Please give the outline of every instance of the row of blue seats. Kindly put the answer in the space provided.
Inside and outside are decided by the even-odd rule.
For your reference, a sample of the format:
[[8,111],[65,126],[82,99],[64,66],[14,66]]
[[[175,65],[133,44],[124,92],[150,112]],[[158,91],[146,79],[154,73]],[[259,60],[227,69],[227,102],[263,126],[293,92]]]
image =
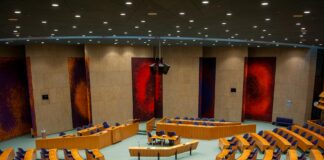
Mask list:
[[[197,118],[189,117],[191,118],[187,117],[183,117],[182,119],[186,120],[194,120],[209,121],[217,121],[213,118]],[[173,119],[181,119],[179,116],[177,116]],[[224,119],[222,119],[218,121],[222,122],[226,122],[225,121]]]
[[324,126],[324,121],[323,124],[320,120],[316,120],[315,123],[319,125]]
[[324,134],[323,132],[322,134],[320,129],[315,130],[315,127],[314,126],[310,126],[306,123],[304,123],[304,125],[302,127],[311,131],[316,132],[316,133],[321,135],[324,136]]
[[[204,122],[200,125],[207,126],[215,126],[215,124],[211,123]],[[170,120],[166,120],[166,123],[172,123],[172,121]],[[183,124],[183,122],[179,121],[178,120],[177,124]],[[199,123],[197,122],[192,123],[195,125],[199,125]]]
[[[283,131],[279,131],[278,128],[274,128],[276,129],[273,129],[273,132],[278,134],[289,141],[290,143],[292,140],[293,136],[289,137],[289,134],[285,134],[284,136]],[[313,136],[310,136],[306,137],[306,132],[304,132],[300,134],[301,136],[305,138],[309,141],[313,143],[313,145],[317,145],[319,141],[318,140],[318,139],[313,140]],[[299,129],[295,129],[294,132],[291,127],[288,127],[287,129],[292,131],[297,134],[299,133]]]

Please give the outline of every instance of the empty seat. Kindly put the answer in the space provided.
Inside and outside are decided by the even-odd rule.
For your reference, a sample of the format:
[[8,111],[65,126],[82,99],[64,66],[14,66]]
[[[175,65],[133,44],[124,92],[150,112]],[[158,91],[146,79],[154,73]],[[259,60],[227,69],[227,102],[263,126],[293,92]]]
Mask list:
[[275,133],[279,132],[278,131],[278,128],[274,128],[273,131]]
[[293,141],[293,137],[289,137],[291,138],[288,138],[288,141],[291,143]]
[[299,133],[299,129],[295,129],[294,131],[297,135]]
[[244,134],[243,137],[245,139],[247,139],[249,136],[249,134]]
[[312,126],[308,129],[312,131],[314,130],[314,126]]
[[262,130],[258,132],[258,135],[262,136],[263,135],[263,131]]
[[180,117],[178,116],[176,116],[175,119],[180,119]]
[[65,132],[61,132],[60,131],[59,136],[63,136],[67,134],[63,133]]
[[183,119],[186,120],[188,120],[188,117],[184,117]]
[[310,136],[306,139],[309,141],[312,141],[313,137],[314,136]]
[[306,123],[303,123],[305,124],[301,127],[305,128],[308,128],[308,124]]
[[199,123],[197,122],[192,123],[195,125],[199,125]]
[[306,132],[304,132],[300,134],[303,138],[304,137],[306,136]]
[[314,146],[315,144],[315,147],[318,143],[318,139],[317,139],[312,142]]
[[116,126],[120,126],[120,123],[116,122],[115,125]]
[[178,121],[177,124],[183,124],[182,121]]
[[283,137],[286,139],[287,139],[289,135],[287,134],[286,133]]
[[281,136],[283,135],[283,131],[281,129],[281,132],[280,130],[278,134]]

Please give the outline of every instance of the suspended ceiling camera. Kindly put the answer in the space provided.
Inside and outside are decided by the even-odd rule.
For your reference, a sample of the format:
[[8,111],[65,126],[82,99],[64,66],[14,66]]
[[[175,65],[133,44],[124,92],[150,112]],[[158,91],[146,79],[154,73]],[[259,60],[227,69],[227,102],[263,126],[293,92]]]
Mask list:
[[167,74],[170,68],[170,65],[169,65],[165,63],[163,63],[163,59],[161,57],[161,45],[159,40],[159,55],[157,59],[155,56],[155,63],[154,63],[150,65],[151,71],[155,73],[156,72],[157,72],[161,74]]

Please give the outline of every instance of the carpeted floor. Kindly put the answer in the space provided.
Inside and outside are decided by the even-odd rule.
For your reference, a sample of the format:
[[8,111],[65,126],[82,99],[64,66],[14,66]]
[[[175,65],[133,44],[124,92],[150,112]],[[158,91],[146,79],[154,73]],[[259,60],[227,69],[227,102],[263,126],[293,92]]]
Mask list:
[[[136,135],[121,142],[102,149],[101,148],[101,152],[105,155],[106,160],[137,160],[137,157],[130,157],[128,150],[128,147],[133,146],[147,146],[147,139],[146,135]],[[189,153],[185,153],[178,155],[178,160],[214,160],[216,156],[220,151],[218,144],[218,140],[213,140],[209,141],[205,140],[200,140],[197,150],[193,151],[191,157]],[[34,138],[32,138],[28,135],[23,136],[12,139],[6,141],[0,142],[0,149],[4,149],[8,147],[13,147],[16,149],[19,147],[26,149],[31,148],[35,148]],[[269,123],[254,121],[245,121],[244,124],[249,124],[253,123],[257,125],[257,131],[264,130],[271,130],[276,127]],[[145,130],[145,124],[141,122],[140,126],[140,130]],[[62,151],[59,151],[59,158],[63,159],[64,157]],[[190,141],[191,139],[182,138],[182,143]],[[161,160],[171,160],[175,157],[169,157],[167,158],[161,158]],[[258,159],[262,159],[264,155],[259,152]],[[84,151],[80,151],[81,156],[85,157]],[[158,159],[156,158],[140,158],[145,160],[154,159]],[[53,134],[48,137],[53,137],[58,136],[57,134]],[[69,131],[65,133],[75,133],[75,131]],[[38,152],[37,157],[40,158],[40,154]],[[241,153],[237,153],[237,158]],[[282,159],[285,159],[285,156],[282,156]]]

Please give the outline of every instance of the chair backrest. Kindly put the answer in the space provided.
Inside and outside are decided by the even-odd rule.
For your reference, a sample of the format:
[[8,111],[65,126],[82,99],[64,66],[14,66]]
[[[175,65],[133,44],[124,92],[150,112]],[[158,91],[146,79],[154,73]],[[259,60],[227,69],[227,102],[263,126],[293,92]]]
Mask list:
[[251,146],[255,144],[256,141],[252,141],[250,144]]
[[318,143],[318,139],[314,140],[312,143],[315,145],[319,144]]
[[306,155],[304,151],[298,158],[298,159],[302,159],[306,158]]
[[194,125],[199,125],[199,123],[198,122],[194,122]]
[[169,120],[166,120],[166,123],[171,123],[173,121]]
[[60,136],[64,136],[66,134],[64,132],[60,132],[59,135]]
[[299,129],[295,129],[294,132],[298,134],[299,133]]
[[225,121],[224,119],[222,119],[218,121],[222,122],[226,122]]
[[278,134],[282,136],[283,135],[283,131],[281,129],[281,132],[280,130]]
[[292,129],[292,126],[288,126],[287,129],[290,130]]
[[207,124],[210,126],[215,126],[215,124],[211,123]]
[[278,128],[274,128],[272,131],[276,133],[278,132]]
[[317,129],[315,132],[319,134],[320,134],[320,129]]
[[306,139],[310,141],[311,141],[313,137],[314,136],[310,136]]
[[201,124],[207,126],[207,124],[208,123],[204,122]]
[[105,128],[109,128],[110,127],[108,123],[107,122],[103,122],[103,127]]
[[247,133],[243,135],[243,138],[246,139],[249,137],[249,134]]
[[266,139],[269,143],[270,142],[272,141],[272,137],[270,137]]
[[262,136],[263,135],[263,131],[262,130],[258,132],[258,135]]
[[292,137],[291,136],[288,140],[290,143],[293,142],[294,138]]
[[116,122],[115,125],[116,126],[120,126],[120,123]]
[[292,146],[296,146],[298,142],[297,140],[293,141],[291,144]]
[[19,147],[18,150],[19,152],[23,153],[27,152],[25,150]]
[[180,117],[178,116],[176,116],[175,119],[180,119]]
[[314,130],[314,126],[312,126],[309,128],[312,132]]
[[170,137],[175,136],[177,134],[174,132],[167,132],[167,135]]
[[286,133],[283,137],[286,139],[287,139],[289,135],[287,134]]
[[184,117],[183,119],[188,120],[188,117]]
[[180,121],[178,121],[177,124],[182,124],[182,122]]
[[251,142],[252,138],[253,137],[250,137],[246,140],[249,142]]
[[306,123],[304,123],[302,127],[304,128],[308,128],[308,124]]
[[150,132],[147,132],[147,136],[149,137],[153,137],[152,136]]
[[190,120],[194,120],[193,116],[192,118],[191,116]]
[[0,148],[0,156],[3,152]]
[[271,142],[270,146],[274,146],[276,143],[275,139],[273,142]]
[[300,134],[302,135],[300,136],[305,137],[306,136],[306,132],[304,132]]

